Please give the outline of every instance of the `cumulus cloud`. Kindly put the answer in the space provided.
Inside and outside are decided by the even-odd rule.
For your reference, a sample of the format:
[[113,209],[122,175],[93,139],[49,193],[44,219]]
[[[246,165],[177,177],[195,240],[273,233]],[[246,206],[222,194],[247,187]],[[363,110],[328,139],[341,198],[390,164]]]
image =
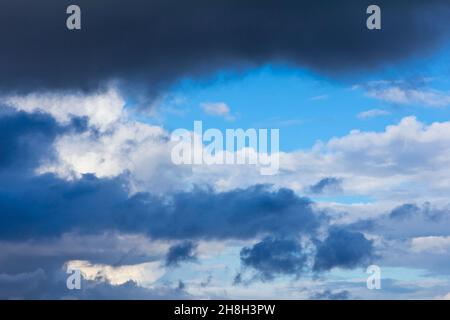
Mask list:
[[123,108],[125,104],[124,100],[115,89],[109,88],[108,90],[94,93],[87,95],[80,93],[73,93],[61,94],[54,92],[36,93],[32,93],[25,95],[7,95],[1,98],[4,104],[17,110],[29,113],[37,113],[39,112],[48,114],[59,123],[63,124],[68,123],[74,118],[86,118],[89,125],[99,130],[104,131],[108,129],[125,115]]
[[[170,159],[171,144],[167,133],[163,128],[133,120],[124,109],[123,98],[112,90],[85,96],[88,101],[110,101],[106,103],[97,103],[98,108],[108,112],[109,108],[115,109],[120,105],[121,114],[117,120],[100,123],[89,119],[96,116],[87,111],[80,111],[75,118],[71,117],[73,107],[70,101],[75,98],[70,96],[66,104],[62,94],[57,100],[60,107],[56,114],[50,109],[47,113],[56,118],[57,126],[67,126],[66,119],[78,119],[79,130],[56,135],[53,142],[54,156],[42,162],[36,170],[40,173],[54,173],[65,179],[81,178],[82,174],[93,174],[99,178],[112,178],[128,174],[130,192],[149,191],[162,194],[170,191],[187,190],[193,185],[213,184],[216,189],[223,190],[250,186],[256,183],[269,183],[303,192],[325,177],[339,177],[344,194],[364,194],[390,201],[423,198],[427,200],[445,201],[450,179],[431,179],[435,174],[445,178],[449,173],[444,169],[450,160],[448,134],[450,126],[446,121],[426,124],[413,117],[405,117],[398,124],[387,126],[384,131],[376,132],[352,131],[347,135],[318,143],[311,149],[288,153],[280,152],[280,172],[277,176],[264,177],[259,174],[258,166],[239,165],[229,166],[206,165],[200,166],[175,166]],[[35,95],[19,101],[25,105],[38,105],[35,101],[46,101],[45,96]],[[17,101],[13,106],[17,110],[35,111],[40,109],[20,106]],[[102,132],[99,127],[109,128]],[[417,186],[410,189],[404,186]],[[386,193],[386,188],[392,192]]]
[[[449,124],[444,122],[427,125],[410,116],[380,132],[353,131],[349,135],[332,139],[309,150],[282,154],[282,169],[279,176],[272,178],[276,185],[245,185],[263,179],[246,168],[229,175],[228,168],[197,168],[191,172],[187,183],[219,181],[230,181],[221,188],[193,188],[161,194],[136,189],[130,177],[137,172],[135,163],[150,159],[142,154],[148,146],[160,146],[162,151],[168,149],[163,128],[134,122],[124,115],[122,99],[106,91],[105,95],[121,105],[121,117],[101,122],[88,120],[97,117],[88,110],[72,115],[70,104],[61,99],[61,110],[45,112],[37,107],[19,107],[39,96],[30,97],[3,110],[0,118],[3,135],[2,146],[6,151],[0,164],[0,221],[1,249],[7,248],[8,255],[0,256],[1,267],[12,275],[32,273],[44,264],[52,270],[67,261],[89,261],[84,267],[96,274],[108,274],[107,280],[123,287],[139,277],[122,277],[121,272],[129,275],[148,263],[163,262],[167,249],[174,241],[223,240],[238,239],[249,240],[269,236],[253,246],[246,246],[241,252],[242,265],[255,272],[262,279],[286,275],[297,275],[304,264],[299,257],[305,250],[292,240],[299,236],[314,237],[320,228],[328,228],[324,211],[317,205],[295,193],[313,186],[322,193],[338,182],[343,192],[361,192],[399,199],[415,197],[411,182],[419,183],[421,197],[442,195],[447,200],[446,164],[449,160],[448,140]],[[408,201],[369,223],[371,228],[358,230],[358,226],[339,232],[332,228],[325,240],[317,242],[314,270],[318,272],[327,271],[335,267],[350,268],[361,266],[371,259],[376,246],[386,249],[388,244],[419,254],[429,251],[439,255],[445,249],[444,240],[448,235],[448,208],[416,205]],[[93,251],[66,252],[36,258],[28,269],[12,272],[23,259],[12,254],[14,248],[5,244],[17,241],[53,239],[59,240],[68,232],[83,237],[107,233],[125,234],[169,242],[153,256],[147,253],[142,257],[132,254],[131,261],[123,261],[115,265],[110,250],[96,259]],[[61,163],[71,163],[71,170],[78,173],[72,178],[57,172]],[[70,160],[86,154],[90,150],[101,160]],[[163,163],[165,151],[155,157],[155,162]],[[189,247],[176,256],[192,256]],[[262,262],[260,252],[265,252],[270,259]],[[152,172],[142,180],[154,180],[156,176]],[[429,244],[435,240],[443,245],[433,247]],[[113,165],[101,165],[114,162],[107,159],[120,159]],[[184,178],[177,175],[177,183],[182,184]],[[437,175],[443,178],[438,181],[429,178]],[[99,108],[106,108],[110,103],[100,104]],[[163,179],[156,179],[155,184],[161,185]],[[149,154],[159,154],[156,147]],[[53,170],[41,170],[55,165]],[[24,246],[30,251],[36,246]]]

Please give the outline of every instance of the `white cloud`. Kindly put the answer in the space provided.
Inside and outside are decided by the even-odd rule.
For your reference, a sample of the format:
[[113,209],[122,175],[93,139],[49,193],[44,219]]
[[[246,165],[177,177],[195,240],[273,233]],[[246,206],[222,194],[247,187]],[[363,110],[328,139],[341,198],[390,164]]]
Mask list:
[[231,116],[231,111],[229,107],[226,103],[222,102],[205,102],[200,105],[200,106],[205,113],[209,115],[222,117],[228,120],[234,120],[234,116],[232,114]]
[[80,93],[61,94],[57,93],[34,93],[23,96],[9,96],[0,98],[6,105],[21,111],[30,112],[34,112],[38,111],[47,113],[54,117],[58,122],[65,123],[69,122],[74,116],[79,117],[87,117],[89,124],[103,131],[120,119],[123,114],[125,102],[118,92],[112,88],[105,92],[100,92],[88,95],[84,95]]
[[385,110],[377,109],[372,109],[362,112],[361,111],[358,115],[358,118],[363,119],[373,118],[383,116],[390,115],[390,112]]

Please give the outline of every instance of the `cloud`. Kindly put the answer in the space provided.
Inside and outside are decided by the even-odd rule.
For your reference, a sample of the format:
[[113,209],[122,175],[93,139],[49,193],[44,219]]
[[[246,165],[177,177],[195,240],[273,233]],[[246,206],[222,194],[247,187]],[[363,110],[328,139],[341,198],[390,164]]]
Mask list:
[[38,269],[34,271],[27,273],[21,273],[12,275],[8,274],[0,273],[0,299],[30,298],[39,295],[47,280],[45,273],[42,269]]
[[13,167],[22,169],[31,168],[37,165],[44,154],[50,160],[54,154],[52,148],[52,144],[57,135],[70,130],[76,131],[82,128],[81,124],[74,121],[66,126],[60,126],[49,116],[42,114],[35,114],[31,115],[23,112],[10,112],[4,109],[5,114],[0,117],[0,134],[2,138],[0,142],[0,170],[9,167],[10,172]]
[[[71,117],[74,97],[70,95],[66,103],[63,95],[51,98],[61,106],[57,114],[49,108],[49,113],[55,117],[57,126],[67,126],[68,119],[78,119],[80,129],[59,133],[51,141],[53,148],[49,149],[48,155],[35,171],[41,174],[52,173],[65,180],[78,179],[84,174],[93,174],[99,178],[115,178],[126,175],[131,193],[143,191],[159,194],[190,189],[194,185],[213,184],[214,188],[221,191],[250,186],[259,183],[269,183],[302,193],[325,177],[340,177],[343,195],[365,195],[382,200],[406,202],[410,199],[436,200],[443,201],[447,198],[446,191],[450,185],[450,176],[445,168],[450,159],[448,132],[450,127],[448,122],[423,123],[414,117],[405,117],[399,123],[387,126],[384,130],[376,132],[353,130],[347,135],[316,143],[312,149],[293,152],[280,152],[280,173],[272,177],[261,177],[258,166],[239,165],[229,166],[175,166],[170,159],[171,144],[166,131],[162,128],[137,121],[124,109],[123,98],[111,91],[86,95],[88,101],[108,101],[108,103],[97,103],[98,113],[115,112],[116,106],[120,106],[121,112],[119,119],[102,123],[89,119],[98,117],[89,111],[80,111],[75,118]],[[28,112],[39,110],[38,102],[44,103],[47,98],[36,94],[20,100],[24,105],[15,104],[14,109],[27,110],[26,106],[34,106]],[[444,178],[437,181],[433,177],[437,175]]]
[[207,103],[202,103],[201,106],[202,109],[206,114],[216,116],[222,117],[227,120],[234,120],[234,116],[230,114],[230,110],[229,106],[225,103],[224,102],[220,102],[214,103],[209,102]]
[[417,252],[431,252],[441,254],[447,254],[450,250],[450,236],[439,237],[437,236],[428,236],[426,237],[416,237],[411,240],[411,247],[412,251]]
[[412,215],[413,215],[417,214],[420,210],[420,209],[417,205],[413,204],[404,204],[395,208],[390,212],[389,217],[393,219],[406,219]]
[[86,235],[75,233],[66,233],[59,237],[47,237],[4,240],[0,241],[0,271],[7,273],[20,273],[41,268],[48,270],[58,269],[69,261],[87,261],[91,264],[116,266],[129,265],[138,265],[149,262],[159,261],[163,259],[170,243],[150,239],[144,235],[129,234],[114,232],[100,232]]
[[185,262],[196,261],[197,259],[195,251],[197,247],[197,245],[190,241],[186,241],[179,244],[172,246],[169,250],[166,256],[166,260],[165,262],[166,266],[178,266],[180,263]]
[[[271,238],[266,238],[252,247],[246,247],[241,250],[240,255],[242,265],[253,269],[257,271],[259,277],[263,280],[273,280],[274,277],[279,275],[298,276],[303,272],[306,266],[307,256],[304,252],[300,244],[295,240]],[[235,282],[239,284],[239,276]]]
[[[450,172],[446,169],[450,161],[450,121],[427,123],[412,116],[408,116],[393,124],[386,126],[383,130],[373,131],[352,130],[346,135],[334,137],[326,141],[319,141],[312,148],[289,152],[279,152],[280,168],[278,175],[267,177],[261,176],[256,167],[246,166],[197,166],[189,180],[198,184],[207,184],[213,182],[214,186],[220,190],[228,190],[258,183],[271,183],[278,187],[286,187],[300,194],[307,191],[325,177],[335,177],[342,180],[340,197],[361,197],[361,202],[369,205],[376,200],[377,205],[367,206],[370,214],[379,215],[395,206],[413,201],[447,203],[450,184]],[[354,206],[347,206],[341,210],[350,212],[356,217],[363,213]]]
[[[67,261],[84,260],[101,271],[113,266],[111,275],[123,266],[134,266],[157,261],[164,262],[164,254],[173,242],[207,240],[252,240],[271,235],[272,242],[305,236],[314,238],[319,229],[328,229],[323,207],[299,196],[289,184],[301,190],[319,184],[324,177],[342,176],[343,191],[356,190],[396,199],[380,207],[374,203],[376,214],[385,216],[371,221],[372,228],[363,230],[370,240],[355,227],[342,236],[333,236],[331,229],[327,239],[317,242],[316,271],[326,271],[333,267],[352,268],[363,264],[356,256],[371,257],[362,253],[364,248],[382,249],[383,255],[390,251],[398,256],[397,261],[389,257],[384,260],[394,264],[403,259],[403,265],[425,266],[430,270],[437,270],[432,265],[447,266],[449,261],[440,253],[446,246],[432,247],[426,237],[448,237],[448,207],[435,207],[430,204],[418,205],[410,201],[412,181],[418,182],[418,192],[424,197],[439,195],[438,189],[448,203],[446,171],[449,124],[444,122],[427,125],[412,117],[406,118],[380,132],[353,131],[347,136],[335,138],[310,150],[283,154],[283,169],[275,180],[280,179],[281,184],[244,186],[259,180],[246,177],[251,171],[246,167],[234,173],[240,179],[222,189],[193,187],[187,190],[160,194],[133,190],[129,172],[141,151],[153,143],[164,146],[164,138],[154,142],[151,137],[165,136],[162,129],[136,125],[128,119],[120,119],[105,123],[108,130],[99,129],[99,125],[89,121],[90,113],[82,111],[73,118],[67,111],[67,119],[54,114],[55,120],[34,107],[29,110],[16,112],[10,108],[2,109],[1,118],[4,148],[9,151],[0,169],[0,249],[0,262],[3,273],[12,276],[31,273],[41,267],[47,273]],[[73,178],[45,174],[34,170],[59,154],[61,141],[70,137],[71,147],[79,147],[83,141],[100,155],[115,154],[119,159],[116,172],[104,176],[94,165],[95,175],[87,173],[89,169]],[[106,245],[108,238],[89,241],[85,251],[65,251],[67,247],[79,248],[81,243],[61,240],[69,232],[85,239],[103,234],[129,235],[166,242],[166,246],[155,254],[129,254],[131,261],[123,261],[111,252],[115,249]],[[229,179],[228,168],[202,174],[205,168],[197,168],[187,182],[194,184],[202,179],[206,181],[220,181],[212,178],[216,173],[220,179]],[[249,263],[247,268],[253,271],[262,279],[269,279],[260,270],[270,270],[257,261],[258,246],[247,245]],[[43,249],[44,255],[31,255],[29,260],[17,256],[17,252],[24,250],[28,253]],[[426,261],[414,261],[414,256],[421,259],[426,252],[420,247],[431,249]],[[130,139],[139,141],[131,148],[122,148]],[[92,245],[108,249],[101,253],[92,251]],[[361,216],[365,206],[356,206],[352,209]],[[267,253],[275,267],[279,257]],[[409,199],[402,205],[398,206],[398,199]],[[283,251],[286,259],[292,257],[287,251]],[[133,161],[125,163],[127,153]],[[32,245],[28,242],[32,239],[40,244]],[[279,249],[275,244],[273,248],[274,255]],[[288,275],[274,272],[271,276]],[[142,179],[154,179],[150,174]],[[338,212],[347,218],[349,213]],[[178,184],[185,182],[178,176]],[[342,250],[356,250],[345,254]],[[10,246],[14,242],[22,246]],[[113,145],[114,139],[121,142]],[[328,260],[322,256],[333,257]]]
[[450,234],[448,227],[450,222],[449,205],[438,206],[427,203],[421,205],[408,203],[394,207],[394,208],[369,219],[363,219],[349,225],[342,226],[346,229],[365,232],[373,241],[374,248],[380,253],[377,264],[394,267],[413,268],[419,270],[426,270],[430,273],[447,275],[449,262],[448,253],[450,248],[448,238]]
[[311,296],[310,299],[315,300],[347,300],[351,297],[349,291],[345,290],[334,292],[333,292],[329,290],[326,290],[322,292],[318,292]]
[[373,109],[362,112],[361,111],[358,115],[357,114],[358,118],[363,119],[373,118],[377,117],[390,115],[390,112],[385,110],[377,109]]
[[334,192],[338,192],[342,191],[342,179],[337,178],[333,177],[327,177],[322,179],[314,185],[310,186],[310,191],[313,193],[318,194]]
[[67,275],[60,270],[56,272],[49,273],[40,269],[28,273],[14,274],[0,274],[0,299],[7,299],[95,299],[103,300],[130,299],[188,299],[193,298],[182,289],[168,286],[157,285],[150,288],[141,287],[135,282],[131,280],[119,285],[114,285],[106,281],[99,281],[86,279],[82,279],[81,284],[81,290],[68,290],[66,286],[66,279]]
[[138,264],[114,266],[102,264],[93,264],[88,261],[74,260],[66,263],[65,270],[80,270],[84,279],[96,281],[105,281],[113,285],[120,285],[130,281],[136,282],[138,285],[143,286],[152,284],[165,274],[165,270],[158,261],[148,262]]
[[443,207],[433,206],[429,203],[425,203],[422,205],[411,204],[407,203],[396,207],[388,214],[374,219],[375,229],[378,233],[385,235],[386,237],[399,239],[432,236],[445,236],[450,235],[449,229],[445,227],[450,223],[449,209],[448,205]]
[[327,237],[324,241],[317,244],[317,251],[313,268],[316,271],[326,271],[336,267],[343,268],[347,268],[351,269],[360,266],[365,266],[374,257],[374,249],[372,241],[366,239],[362,233],[349,231],[338,228],[331,228]]
[[438,297],[438,299],[445,300],[450,300],[450,293],[448,293],[442,296]]
[[79,93],[68,93],[63,95],[54,92],[36,93],[32,93],[25,95],[6,95],[1,99],[5,105],[13,108],[19,111],[23,111],[29,113],[45,113],[51,115],[54,120],[61,124],[67,124],[71,122],[73,118],[86,118],[90,126],[98,130],[103,131],[107,130],[124,116],[124,111],[125,101],[119,94],[116,89],[108,88],[108,90],[97,92],[87,95]]
[[119,0],[97,1],[81,0],[77,2],[82,11],[82,30],[69,32],[65,27],[66,9],[73,2],[48,0],[30,3],[24,0],[17,0],[6,5],[0,13],[2,48],[0,55],[0,87],[4,90],[46,90],[70,89],[93,90],[113,81],[124,84],[131,91],[139,87],[154,93],[177,79],[188,76],[197,77],[219,70],[239,69],[271,62],[283,62],[329,74],[344,72],[354,75],[356,71],[375,69],[384,63],[394,63],[405,58],[427,53],[445,42],[448,32],[447,19],[449,10],[448,1],[412,1],[401,3],[381,0],[377,3],[383,11],[382,33],[365,29],[366,9],[371,2],[352,0],[344,6],[323,1],[261,1],[255,6],[236,1],[222,0],[218,3],[166,0],[147,1],[133,0],[126,6]]
[[[125,182],[122,178],[110,179],[98,179],[91,175],[86,175],[75,181],[66,181],[58,179],[51,175],[44,175],[23,180],[19,187],[0,190],[1,236],[5,239],[44,236],[57,236],[70,231],[78,231],[86,233],[116,230],[127,233],[143,233],[158,239],[244,239],[267,233],[279,234],[312,233],[320,225],[321,213],[315,211],[311,202],[294,194],[292,190],[284,189],[272,191],[267,186],[258,186],[219,193],[210,190],[194,189],[193,191],[176,193],[166,197],[160,197],[144,193],[140,193],[130,197],[123,187]],[[23,193],[27,194],[26,202],[23,201]]]
[[[120,161],[113,177],[83,173],[72,179],[61,178],[50,173],[44,174],[36,169],[42,168],[42,163],[48,163],[53,146],[58,146],[61,139],[88,135],[93,142],[115,134],[113,129],[104,134],[72,125],[66,130],[59,129],[59,125],[49,117],[38,113],[25,113],[21,111],[1,117],[3,134],[2,144],[7,152],[2,161],[6,164],[15,163],[15,170],[0,170],[0,222],[1,238],[6,239],[23,239],[31,237],[56,237],[68,232],[78,232],[85,234],[113,231],[144,234],[157,239],[246,239],[265,234],[312,234],[321,223],[323,214],[315,209],[310,199],[300,197],[288,188],[272,188],[266,185],[258,185],[221,192],[208,187],[172,192],[163,195],[146,192],[132,192],[133,185]],[[130,126],[114,123],[112,128],[122,133]],[[109,152],[116,153],[115,147],[105,139],[104,145],[110,147]],[[145,148],[147,140],[147,132],[138,144]],[[28,171],[21,165],[20,158],[33,162],[27,164]],[[131,156],[129,150],[119,150],[119,154]],[[154,130],[144,126],[143,131],[149,130],[148,136],[152,136]],[[125,131],[124,144],[130,135]],[[11,173],[15,176],[11,183]],[[80,147],[80,142],[73,147]]]
[[373,98],[391,103],[405,105],[420,105],[430,107],[445,107],[450,105],[450,93],[428,88],[424,88],[423,84],[418,86],[407,82],[399,81],[377,81],[369,83],[366,87],[368,97]]

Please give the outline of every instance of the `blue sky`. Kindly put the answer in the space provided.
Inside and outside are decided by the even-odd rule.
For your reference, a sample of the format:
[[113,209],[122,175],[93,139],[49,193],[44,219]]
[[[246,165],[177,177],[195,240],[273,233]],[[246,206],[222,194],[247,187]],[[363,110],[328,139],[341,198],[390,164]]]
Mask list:
[[[449,79],[441,75],[448,69],[448,50],[443,50],[427,59],[412,59],[398,66],[386,67],[379,71],[357,79],[350,78],[334,79],[313,73],[278,65],[267,65],[242,74],[220,72],[206,80],[182,80],[171,89],[167,99],[168,108],[161,111],[162,122],[169,130],[177,128],[191,128],[194,121],[202,119],[204,126],[224,130],[228,128],[282,128],[280,148],[284,151],[290,151],[311,147],[318,140],[326,141],[336,136],[343,136],[355,129],[366,131],[381,131],[388,125],[397,122],[405,116],[414,115],[426,123],[448,119],[450,115],[448,108],[440,108],[425,107],[419,103],[398,104],[387,101],[381,101],[367,96],[365,88],[355,88],[357,84],[380,80],[403,80],[409,82],[421,82],[423,78],[430,78],[431,83],[427,87],[446,92],[449,88]],[[234,119],[230,121],[221,117],[205,115],[200,105],[206,102],[224,102],[229,106]],[[358,114],[373,109],[384,110],[387,114],[361,119]]]

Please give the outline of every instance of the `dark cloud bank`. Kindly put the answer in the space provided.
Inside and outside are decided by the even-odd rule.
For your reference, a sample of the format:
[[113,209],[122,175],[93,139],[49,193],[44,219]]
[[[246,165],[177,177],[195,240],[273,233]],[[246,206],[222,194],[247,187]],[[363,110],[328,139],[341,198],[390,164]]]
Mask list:
[[[17,0],[3,3],[0,13],[0,88],[8,90],[69,89],[94,89],[113,79],[123,80],[126,84],[142,84],[156,90],[183,76],[202,76],[221,69],[238,70],[242,68],[272,62],[288,63],[330,75],[353,74],[358,71],[372,70],[386,63],[394,63],[404,58],[430,52],[446,41],[450,13],[450,2],[442,0],[376,1],[382,9],[382,31],[369,31],[366,27],[366,8],[374,1],[358,0],[336,1],[285,0],[279,1],[257,0],[219,0],[215,1],[199,0],[180,1],[174,0],[133,0],[125,2],[117,0],[37,1]],[[66,29],[66,7],[71,4],[78,4],[82,10],[82,31],[70,31]]]

